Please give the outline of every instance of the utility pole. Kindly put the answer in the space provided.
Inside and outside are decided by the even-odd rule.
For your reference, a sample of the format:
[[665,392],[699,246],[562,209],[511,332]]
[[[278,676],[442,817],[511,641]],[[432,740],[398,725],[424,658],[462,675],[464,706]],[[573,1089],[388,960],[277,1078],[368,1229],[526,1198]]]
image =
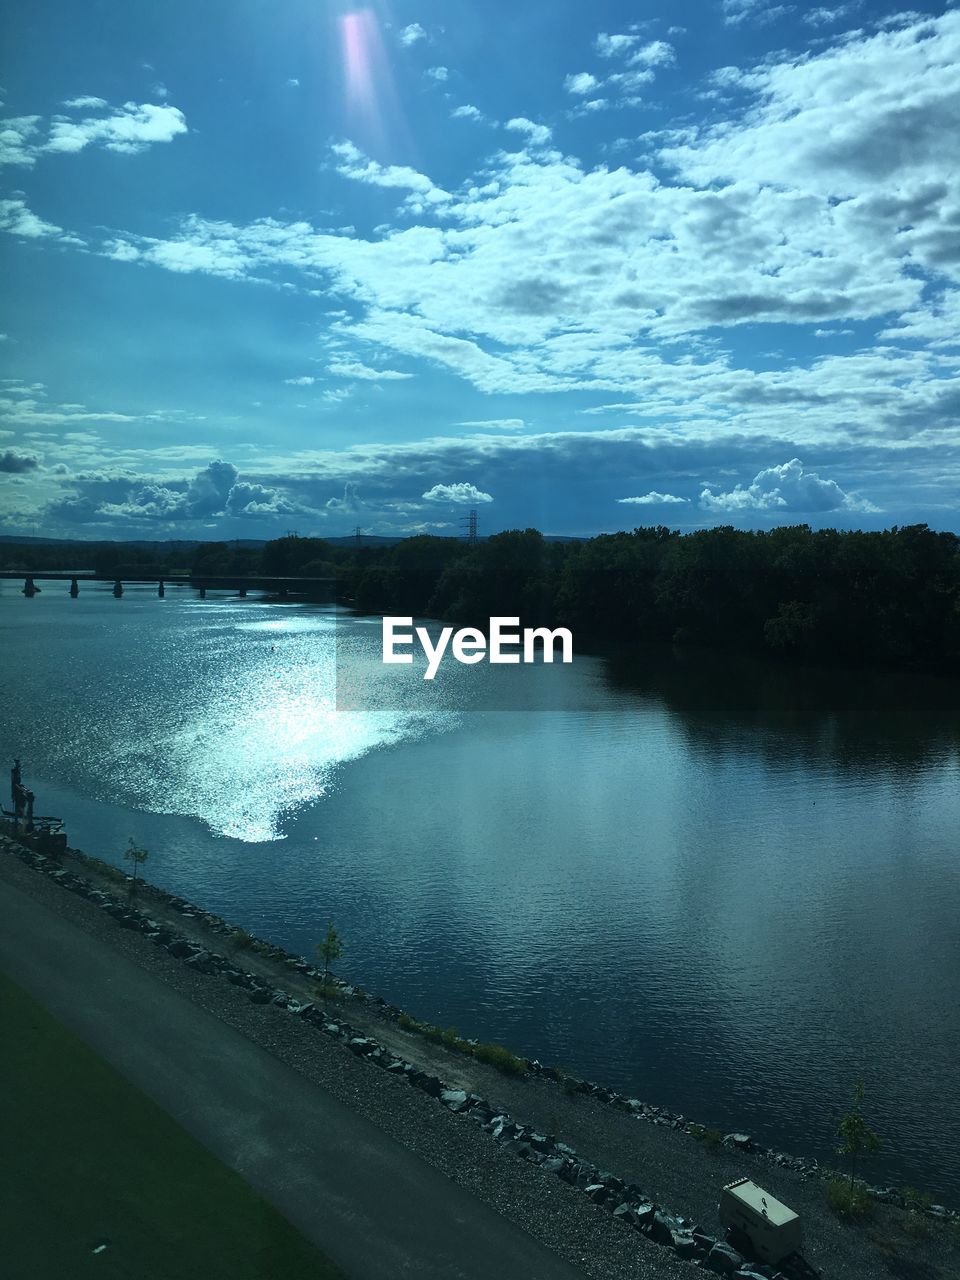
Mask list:
[[355,544],[358,549],[361,548],[363,531],[361,527],[357,525],[354,532],[355,540]]
[[478,515],[476,509],[471,509],[467,515],[460,520],[460,524],[465,527],[463,535],[467,541],[469,545],[476,545],[478,538]]

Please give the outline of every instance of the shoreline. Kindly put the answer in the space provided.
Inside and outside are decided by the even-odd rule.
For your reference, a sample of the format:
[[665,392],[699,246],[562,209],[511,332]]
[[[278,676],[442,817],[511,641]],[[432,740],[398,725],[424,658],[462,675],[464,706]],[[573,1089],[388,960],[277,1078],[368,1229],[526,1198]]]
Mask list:
[[[705,1261],[723,1241],[696,1226],[695,1218],[660,1193],[643,1193],[635,1180],[607,1173],[578,1152],[591,1152],[591,1138],[602,1150],[593,1157],[614,1168],[600,1138],[623,1144],[623,1135],[611,1131],[629,1129],[636,1139],[643,1131],[667,1169],[680,1158],[679,1143],[684,1146],[683,1161],[696,1160],[700,1177],[719,1185],[711,1166],[735,1163],[734,1176],[752,1175],[791,1202],[797,1200],[798,1186],[819,1187],[834,1174],[813,1160],[761,1147],[744,1134],[720,1135],[661,1108],[504,1052],[508,1076],[478,1059],[472,1041],[453,1046],[436,1029],[423,1026],[395,1006],[340,981],[336,1012],[320,1010],[308,996],[321,975],[316,966],[275,946],[252,939],[234,951],[232,960],[222,953],[238,932],[233,925],[185,900],[141,881],[133,902],[125,895],[131,879],[110,864],[71,848],[61,862],[38,853],[22,843],[3,841],[9,853],[112,915],[121,927],[140,932],[195,974],[223,976],[253,1004],[274,1004],[313,1026],[318,1036],[335,1041],[385,1074],[398,1075],[449,1112],[474,1121],[491,1142],[576,1188],[590,1201],[677,1257]],[[958,1228],[960,1216],[943,1206],[916,1203],[909,1216]],[[902,1214],[908,1203],[899,1191],[889,1187],[871,1189],[877,1204],[885,1213]],[[164,913],[181,927],[174,931],[153,917]],[[789,1176],[794,1188],[779,1192],[775,1180]],[[554,1130],[579,1140],[555,1139]],[[555,1113],[560,1124],[542,1123]],[[873,1274],[860,1268],[853,1275]]]

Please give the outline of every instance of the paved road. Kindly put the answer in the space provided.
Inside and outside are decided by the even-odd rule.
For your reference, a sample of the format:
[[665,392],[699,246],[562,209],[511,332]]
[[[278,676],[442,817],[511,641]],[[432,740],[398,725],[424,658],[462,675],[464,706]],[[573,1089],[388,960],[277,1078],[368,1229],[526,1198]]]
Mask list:
[[0,967],[252,1185],[355,1280],[491,1280],[583,1280],[582,1274],[318,1087],[91,936],[0,879]]

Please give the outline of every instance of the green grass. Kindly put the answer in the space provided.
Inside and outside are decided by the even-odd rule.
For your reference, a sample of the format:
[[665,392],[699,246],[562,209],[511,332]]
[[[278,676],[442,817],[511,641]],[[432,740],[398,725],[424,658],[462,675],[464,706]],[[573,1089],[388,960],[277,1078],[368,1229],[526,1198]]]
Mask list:
[[401,1028],[421,1035],[428,1040],[442,1045],[446,1048],[475,1058],[509,1075],[521,1076],[526,1074],[527,1062],[499,1044],[476,1043],[460,1036],[456,1028],[451,1027],[446,1029],[422,1022],[406,1013],[400,1013],[397,1025]]
[[[312,1246],[256,1192],[16,985],[0,975],[0,1130],[3,1140],[3,1187],[0,1196],[0,1272],[11,1280],[41,1280],[45,1277],[166,1280],[344,1280],[344,1274]],[[103,1241],[107,1249],[92,1252]]]

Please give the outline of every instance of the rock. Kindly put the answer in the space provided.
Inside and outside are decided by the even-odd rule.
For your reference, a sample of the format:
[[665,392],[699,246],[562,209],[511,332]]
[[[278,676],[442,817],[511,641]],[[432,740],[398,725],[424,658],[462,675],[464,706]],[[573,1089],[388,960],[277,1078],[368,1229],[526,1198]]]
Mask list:
[[644,1233],[657,1244],[668,1246],[673,1245],[673,1233],[676,1227],[676,1221],[661,1211],[658,1208],[644,1226]]
[[464,1110],[467,1105],[467,1095],[464,1090],[454,1089],[444,1089],[440,1095],[441,1102],[451,1110],[457,1112]]
[[633,1219],[633,1210],[631,1205],[624,1201],[619,1204],[613,1211],[612,1217],[629,1222]]
[[500,1139],[507,1140],[513,1137],[518,1131],[517,1127],[506,1115],[498,1115],[493,1118],[490,1123],[490,1131],[495,1139]]
[[271,998],[270,993],[266,988],[259,988],[251,992],[249,997],[250,1001],[256,1004],[268,1004]]
[[371,1051],[374,1046],[373,1042],[363,1037],[358,1037],[354,1036],[348,1042],[348,1048],[354,1053],[359,1056],[364,1056]]
[[705,1267],[716,1274],[723,1275],[733,1275],[743,1264],[743,1257],[734,1249],[726,1243],[718,1241],[713,1247],[704,1262]]
[[388,1073],[393,1074],[402,1075],[405,1069],[405,1065],[403,1061],[399,1059],[392,1059],[386,1064],[385,1069]]
[[729,1133],[721,1140],[724,1146],[731,1149],[748,1150],[752,1148],[754,1144],[749,1136],[741,1133]]
[[213,974],[217,972],[217,967],[210,953],[204,950],[200,950],[189,957],[186,961],[186,966],[202,974],[209,975]]
[[604,1183],[596,1182],[585,1187],[585,1194],[597,1204],[603,1204],[610,1197],[610,1190]]
[[560,1175],[565,1166],[569,1163],[564,1157],[557,1155],[552,1155],[545,1158],[541,1166],[545,1172]]
[[191,956],[195,949],[182,938],[174,938],[167,946],[168,953],[177,958],[185,958]]
[[654,1203],[648,1201],[644,1201],[633,1205],[633,1211],[637,1226],[642,1227],[652,1221],[656,1211],[656,1207]]
[[444,1088],[443,1082],[437,1077],[421,1072],[417,1072],[409,1077],[416,1085],[429,1095],[434,1097],[439,1098]]
[[672,1234],[672,1247],[675,1253],[682,1258],[691,1259],[697,1256],[698,1249],[693,1237],[685,1232],[674,1231]]
[[717,1242],[715,1238],[705,1233],[698,1229],[694,1229],[692,1233],[693,1238],[699,1249],[706,1253],[710,1251]]

